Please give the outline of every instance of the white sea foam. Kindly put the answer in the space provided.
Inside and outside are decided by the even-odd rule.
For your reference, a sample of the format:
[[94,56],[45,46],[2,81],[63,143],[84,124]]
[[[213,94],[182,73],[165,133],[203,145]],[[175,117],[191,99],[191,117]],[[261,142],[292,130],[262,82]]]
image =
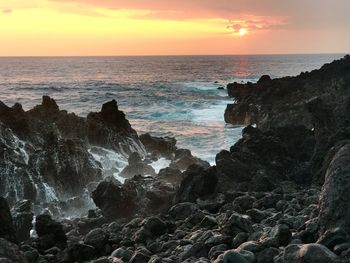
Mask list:
[[102,147],[93,146],[88,150],[89,152],[95,160],[101,164],[102,168],[102,173],[103,177],[112,176],[124,184],[125,178],[119,176],[120,171],[127,166],[128,162],[126,157],[122,154],[116,152]]
[[161,158],[156,161],[155,161],[150,164],[154,169],[157,174],[158,174],[160,170],[169,166],[171,162],[169,159],[163,158]]

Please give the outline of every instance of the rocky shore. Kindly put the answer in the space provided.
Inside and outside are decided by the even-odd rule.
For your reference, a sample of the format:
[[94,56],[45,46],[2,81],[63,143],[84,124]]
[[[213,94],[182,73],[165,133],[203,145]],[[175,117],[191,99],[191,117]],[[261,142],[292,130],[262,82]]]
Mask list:
[[[248,125],[243,130],[241,139],[232,147],[217,154],[215,167],[193,156],[189,150],[177,148],[175,139],[154,137],[149,134],[138,136],[114,101],[104,104],[100,112],[89,114],[86,119],[60,110],[53,99],[44,96],[42,104],[26,112],[18,103],[13,107],[0,104],[0,155],[0,232],[0,262],[67,262],[120,263],[125,262],[250,263],[341,263],[350,262],[350,99],[350,55],[317,70],[294,77],[274,79],[264,75],[256,84],[229,84],[227,89],[234,102],[226,108],[225,121],[237,125]],[[128,161],[118,172],[118,177],[114,176],[118,165],[106,166],[103,156],[112,152]],[[160,159],[169,160],[169,165],[158,172],[149,164]],[[71,211],[80,210],[73,218]],[[86,206],[91,209],[84,213]]]

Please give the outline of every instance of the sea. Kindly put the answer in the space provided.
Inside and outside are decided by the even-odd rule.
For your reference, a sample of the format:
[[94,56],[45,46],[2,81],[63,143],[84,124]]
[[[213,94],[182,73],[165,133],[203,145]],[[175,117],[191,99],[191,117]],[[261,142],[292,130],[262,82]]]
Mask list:
[[231,82],[256,82],[261,75],[267,74],[274,78],[285,76],[292,76],[321,67],[324,63],[328,63],[345,55],[341,54],[311,54],[309,55],[236,55],[214,56],[176,56],[84,57],[0,57],[0,100],[10,106],[18,101],[27,110],[40,103],[42,95],[48,95],[55,99],[60,108],[84,116],[93,111],[99,111],[102,104],[113,99],[117,100],[120,110],[124,111],[133,128],[140,134],[147,133],[157,136],[169,136],[177,138],[178,147],[190,149],[193,154],[213,164],[215,163],[215,156],[221,149],[229,149],[241,136],[242,128],[224,123],[224,112],[227,104],[233,101],[227,95],[227,91],[217,88],[224,87]]

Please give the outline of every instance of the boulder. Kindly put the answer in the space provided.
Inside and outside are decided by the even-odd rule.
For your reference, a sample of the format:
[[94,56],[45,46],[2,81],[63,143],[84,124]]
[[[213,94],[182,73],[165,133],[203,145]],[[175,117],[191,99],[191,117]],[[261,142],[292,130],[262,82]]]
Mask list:
[[107,244],[109,236],[108,235],[105,231],[100,228],[97,228],[92,230],[85,236],[84,241],[85,244],[93,246],[97,251],[99,251],[103,250],[104,246]]
[[297,262],[304,263],[333,263],[337,262],[337,256],[325,246],[318,244],[314,244],[294,245],[294,244],[286,247],[283,254],[281,262],[286,263],[293,263]]
[[350,226],[350,208],[349,204],[350,200],[350,144],[346,144],[336,152],[327,170],[324,184],[321,191],[319,204],[320,208],[319,216],[320,232],[322,234],[328,230],[340,227],[346,228]]
[[106,218],[110,218],[112,219],[124,217],[131,217],[135,213],[138,206],[137,200],[138,196],[136,189],[132,183],[127,182],[123,185],[120,185],[114,182],[108,181],[102,181],[92,193],[92,197],[97,207],[99,207]]

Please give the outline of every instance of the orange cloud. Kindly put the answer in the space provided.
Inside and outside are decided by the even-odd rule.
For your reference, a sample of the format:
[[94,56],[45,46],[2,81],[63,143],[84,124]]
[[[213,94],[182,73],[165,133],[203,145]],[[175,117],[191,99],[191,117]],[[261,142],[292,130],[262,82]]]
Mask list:
[[4,14],[8,14],[12,13],[12,9],[3,9],[2,12]]
[[249,18],[241,19],[235,19],[229,20],[227,27],[227,29],[231,30],[231,32],[230,33],[243,35],[242,34],[243,30],[247,32],[251,32],[263,30],[278,29],[280,29],[287,25],[288,25],[288,19],[280,17],[281,18],[275,17],[247,17]]

